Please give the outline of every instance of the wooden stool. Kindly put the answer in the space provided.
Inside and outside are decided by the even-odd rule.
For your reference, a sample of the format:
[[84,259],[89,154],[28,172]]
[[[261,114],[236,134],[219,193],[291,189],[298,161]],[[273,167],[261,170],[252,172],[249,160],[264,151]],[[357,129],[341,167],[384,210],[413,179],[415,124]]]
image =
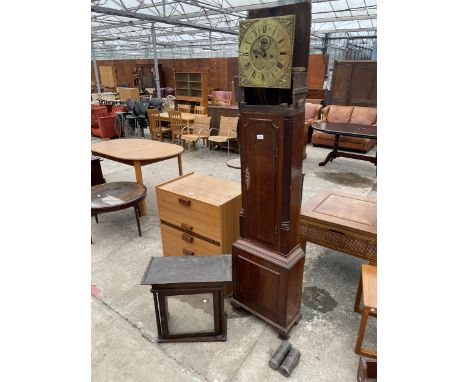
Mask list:
[[[377,352],[367,349],[362,348],[362,344],[365,332],[368,316],[371,315],[377,318],[377,267],[364,264],[362,268],[361,276],[356,297],[354,311],[362,314],[360,326],[356,343],[355,352],[361,355],[376,359],[377,357]],[[363,309],[360,308],[361,298],[363,302]]]

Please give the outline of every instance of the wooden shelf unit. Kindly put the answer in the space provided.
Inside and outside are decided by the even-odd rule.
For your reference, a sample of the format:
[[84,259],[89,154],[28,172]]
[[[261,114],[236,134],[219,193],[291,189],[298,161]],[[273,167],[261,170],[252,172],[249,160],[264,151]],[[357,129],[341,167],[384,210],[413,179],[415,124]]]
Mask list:
[[193,72],[174,72],[174,78],[176,93],[176,101],[184,101],[193,103],[197,103],[201,106],[208,107],[208,88],[207,73]]

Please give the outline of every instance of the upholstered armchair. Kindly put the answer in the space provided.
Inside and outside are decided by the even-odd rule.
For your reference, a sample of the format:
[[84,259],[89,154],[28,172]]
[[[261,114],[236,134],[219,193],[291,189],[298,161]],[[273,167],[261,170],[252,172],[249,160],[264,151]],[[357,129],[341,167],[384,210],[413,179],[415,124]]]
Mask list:
[[223,106],[227,105],[231,105],[232,97],[232,92],[228,91],[212,91],[212,103],[215,105],[223,105]]
[[104,138],[111,138],[119,136],[119,132],[115,130],[115,122],[116,124],[115,114],[118,112],[126,112],[128,108],[124,105],[114,105],[110,114],[108,115],[98,117],[98,126],[92,129],[92,134],[99,137]]
[[100,117],[104,117],[108,115],[107,109],[106,106],[91,104],[91,129],[96,128],[98,128],[99,125],[98,120]]
[[[323,109],[323,122],[329,122],[346,123],[368,125],[372,125],[376,126],[377,122],[377,108],[373,107],[343,106],[341,105],[329,105]],[[339,147],[344,148],[358,150],[367,152],[369,150],[375,145],[376,141],[373,139],[352,137],[350,136],[341,136],[339,142]],[[333,146],[335,138],[335,134],[329,134],[314,130],[312,137],[312,145]]]

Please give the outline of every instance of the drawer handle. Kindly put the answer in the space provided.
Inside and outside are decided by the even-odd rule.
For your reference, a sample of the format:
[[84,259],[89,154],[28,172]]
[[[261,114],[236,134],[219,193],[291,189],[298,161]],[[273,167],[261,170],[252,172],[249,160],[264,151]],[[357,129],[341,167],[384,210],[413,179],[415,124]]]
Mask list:
[[331,232],[343,235],[345,235],[345,233],[337,230],[331,229],[328,230],[331,231]]
[[189,235],[185,233],[182,233],[182,239],[187,242],[190,243],[194,242],[193,241],[193,236]]
[[192,251],[184,248],[182,252],[183,252],[183,255],[190,256],[192,256],[196,254]]
[[190,199],[180,198],[178,199],[179,203],[179,204],[189,207],[191,203]]
[[193,229],[193,227],[187,224],[183,223],[182,222],[181,226],[184,230],[185,229],[192,231]]

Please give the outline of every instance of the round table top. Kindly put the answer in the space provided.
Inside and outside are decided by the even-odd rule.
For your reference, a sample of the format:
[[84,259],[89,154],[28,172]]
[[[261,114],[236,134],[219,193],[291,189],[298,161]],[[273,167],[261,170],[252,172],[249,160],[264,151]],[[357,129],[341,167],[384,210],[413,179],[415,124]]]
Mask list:
[[241,169],[241,165],[240,158],[235,158],[237,159],[232,159],[227,162],[226,165],[229,167],[237,169]]
[[102,141],[92,145],[92,152],[94,155],[107,157],[130,161],[134,161],[159,160],[166,159],[180,155],[184,151],[183,147],[175,144],[167,143],[146,139],[116,139],[112,140]]
[[147,190],[144,185],[134,182],[112,182],[91,186],[91,208],[92,212],[102,212],[127,208],[146,197]]

